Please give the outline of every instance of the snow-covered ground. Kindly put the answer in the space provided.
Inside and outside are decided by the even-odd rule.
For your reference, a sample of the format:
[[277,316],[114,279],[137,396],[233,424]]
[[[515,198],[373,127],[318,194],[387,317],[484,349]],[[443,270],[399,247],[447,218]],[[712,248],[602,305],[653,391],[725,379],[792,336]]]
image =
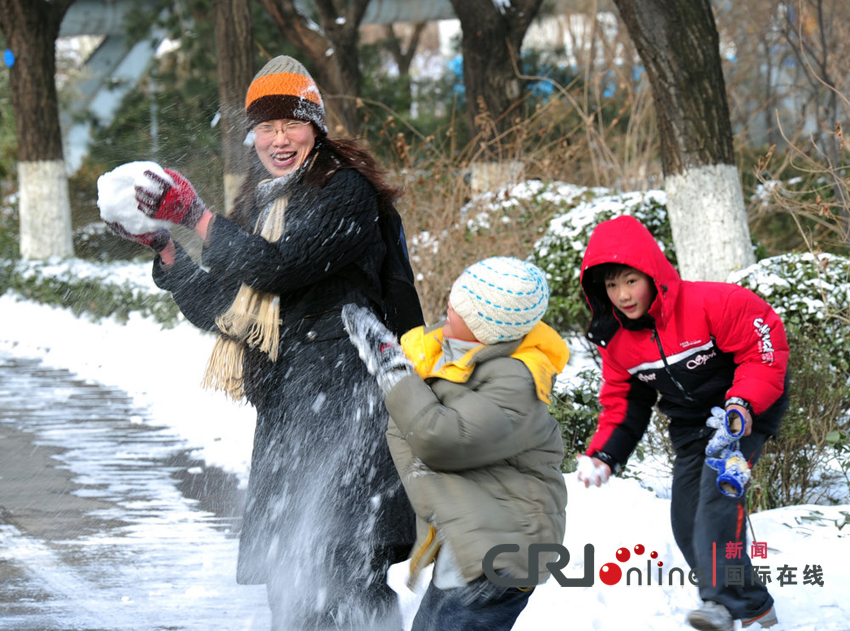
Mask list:
[[[46,365],[67,368],[84,379],[124,389],[159,425],[171,427],[201,459],[247,480],[254,416],[250,407],[234,404],[222,396],[202,390],[199,385],[214,339],[184,322],[168,330],[149,320],[133,316],[126,325],[107,320],[95,323],[58,309],[4,295],[0,299],[0,351],[43,360]],[[601,630],[646,629],[669,630],[689,628],[683,620],[688,610],[698,605],[695,586],[668,583],[668,571],[687,566],[674,543],[669,524],[669,502],[642,487],[636,480],[614,479],[604,488],[584,489],[568,474],[567,534],[564,543],[571,556],[564,574],[573,580],[585,576],[585,546],[593,546],[594,565],[586,570],[594,585],[562,587],[553,579],[536,590],[514,629],[521,631],[568,628]],[[754,561],[768,574],[780,621],[777,631],[850,631],[850,505],[840,506],[794,506],[751,515],[755,538],[764,554]],[[408,619],[413,617],[418,596],[404,589],[405,569],[401,564],[390,573],[390,583],[399,591]],[[142,286],[148,284],[148,265],[122,267],[123,273]],[[611,586],[602,582],[599,572],[603,565],[616,572],[615,564],[623,571],[623,579]],[[622,547],[630,551],[629,559],[620,561],[617,553]],[[658,581],[659,561],[662,565],[663,586]],[[647,581],[647,568],[652,567],[652,581]]]

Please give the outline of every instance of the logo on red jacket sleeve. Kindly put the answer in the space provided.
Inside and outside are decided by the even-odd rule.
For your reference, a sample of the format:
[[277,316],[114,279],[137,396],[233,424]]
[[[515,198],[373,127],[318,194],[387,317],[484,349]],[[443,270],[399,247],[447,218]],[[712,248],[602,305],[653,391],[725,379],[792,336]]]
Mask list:
[[762,362],[768,364],[772,364],[774,360],[774,349],[771,338],[771,329],[769,325],[765,323],[763,318],[756,318],[753,322],[756,334],[759,336],[759,344],[758,342],[759,351],[762,357]]

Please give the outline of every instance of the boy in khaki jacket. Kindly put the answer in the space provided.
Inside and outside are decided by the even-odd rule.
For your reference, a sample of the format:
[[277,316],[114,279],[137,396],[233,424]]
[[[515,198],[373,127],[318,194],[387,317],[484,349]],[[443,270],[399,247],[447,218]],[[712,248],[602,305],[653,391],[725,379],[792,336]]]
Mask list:
[[503,586],[487,579],[482,563],[487,551],[500,544],[519,545],[518,552],[497,554],[493,564],[498,575],[544,583],[549,576],[545,568],[529,578],[528,545],[562,543],[565,527],[566,488],[560,469],[564,453],[559,427],[547,411],[553,382],[568,360],[567,346],[555,331],[540,321],[548,305],[549,289],[541,271],[530,263],[507,257],[494,257],[479,262],[466,269],[452,286],[445,325],[414,329],[402,337],[401,345],[370,311],[350,305],[343,308],[343,318],[350,337],[385,394],[385,403],[391,417],[387,433],[390,451],[417,516],[419,536],[411,560],[411,583],[423,567],[435,561],[433,577],[414,620],[412,631],[510,630],[534,590]]

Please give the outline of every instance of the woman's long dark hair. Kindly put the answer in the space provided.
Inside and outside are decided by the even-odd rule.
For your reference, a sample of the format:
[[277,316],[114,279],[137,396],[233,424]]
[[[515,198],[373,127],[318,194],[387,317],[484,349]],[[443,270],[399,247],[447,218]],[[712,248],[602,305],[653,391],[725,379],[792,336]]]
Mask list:
[[[367,179],[376,190],[379,212],[385,213],[395,212],[395,203],[402,194],[402,190],[389,184],[385,178],[385,171],[381,169],[370,153],[356,140],[339,138],[333,139],[321,135],[316,138],[316,145],[307,160],[312,162],[304,175],[304,184],[310,187],[323,187],[338,170],[348,168],[355,169]],[[258,184],[270,176],[254,150],[253,151],[248,175],[241,186],[236,198],[229,218],[245,230],[253,231],[252,218],[255,209],[254,197]]]

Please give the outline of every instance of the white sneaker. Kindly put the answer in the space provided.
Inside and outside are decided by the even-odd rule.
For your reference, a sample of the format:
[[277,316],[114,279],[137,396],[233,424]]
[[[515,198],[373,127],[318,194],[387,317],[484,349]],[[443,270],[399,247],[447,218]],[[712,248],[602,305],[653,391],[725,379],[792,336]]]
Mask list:
[[734,627],[734,622],[730,613],[726,607],[718,603],[711,601],[705,601],[700,608],[690,612],[687,617],[687,621],[691,626],[700,631],[733,631]]
[[761,629],[766,629],[778,623],[778,619],[774,607],[771,608],[759,616],[746,620],[742,620],[742,627],[747,628],[754,624],[759,624]]

